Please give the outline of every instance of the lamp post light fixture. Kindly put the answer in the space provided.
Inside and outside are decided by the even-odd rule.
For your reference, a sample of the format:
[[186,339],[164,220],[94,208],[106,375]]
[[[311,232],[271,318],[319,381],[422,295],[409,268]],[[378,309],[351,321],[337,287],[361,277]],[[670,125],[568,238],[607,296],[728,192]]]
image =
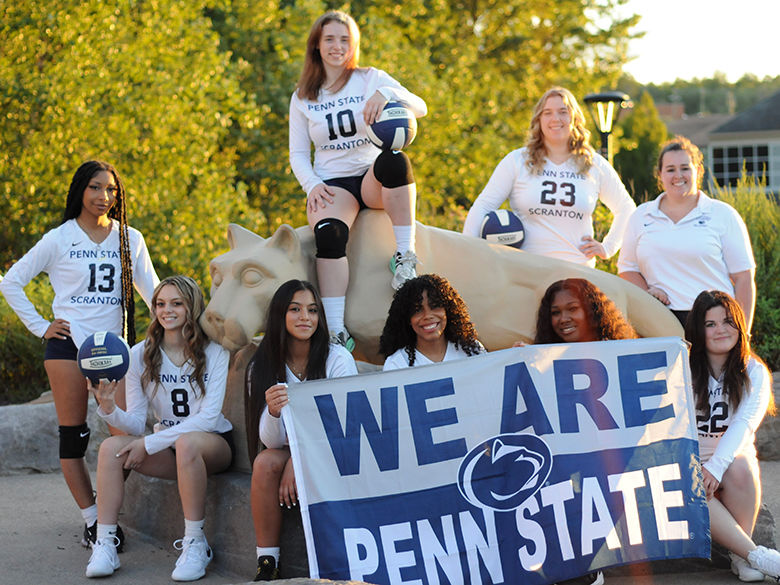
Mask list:
[[587,104],[592,117],[601,135],[601,153],[612,165],[611,133],[622,109],[633,107],[628,95],[619,91],[607,91],[605,92],[588,94],[584,98],[584,102]]

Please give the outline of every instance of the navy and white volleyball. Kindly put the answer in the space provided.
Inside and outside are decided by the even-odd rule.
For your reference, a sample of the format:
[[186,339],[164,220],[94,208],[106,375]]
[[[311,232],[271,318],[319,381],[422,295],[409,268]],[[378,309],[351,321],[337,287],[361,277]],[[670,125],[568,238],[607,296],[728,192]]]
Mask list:
[[480,230],[480,236],[485,239],[490,243],[497,244],[502,244],[518,248],[521,247],[524,241],[524,230],[522,222],[515,213],[505,209],[499,209],[485,214]]
[[417,122],[414,114],[400,103],[396,102],[388,102],[377,120],[366,129],[368,137],[372,143],[383,150],[402,150],[411,144],[417,134]]
[[77,362],[82,374],[96,384],[102,379],[112,380],[121,380],[125,375],[129,367],[129,348],[124,339],[109,331],[102,331],[88,336],[78,351]]

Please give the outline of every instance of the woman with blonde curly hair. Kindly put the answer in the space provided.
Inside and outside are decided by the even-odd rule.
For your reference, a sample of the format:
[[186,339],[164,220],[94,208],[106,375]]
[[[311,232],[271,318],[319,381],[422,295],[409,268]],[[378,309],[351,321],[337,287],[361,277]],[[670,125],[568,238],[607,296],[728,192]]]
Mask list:
[[[508,199],[512,209],[521,220],[525,231],[523,250],[595,267],[595,257],[610,258],[620,248],[625,227],[635,205],[614,169],[589,144],[590,133],[585,126],[585,117],[575,98],[569,90],[556,86],[546,92],[535,105],[525,146],[511,152],[498,164],[486,186],[474,202],[465,221],[463,233],[479,238],[481,222],[487,213],[497,209]],[[610,209],[614,217],[612,224],[602,243],[594,239],[592,215],[599,199]]]
[[[126,411],[119,407],[114,400],[117,382],[101,381],[98,386],[89,385],[98,402],[97,415],[127,434],[108,438],[100,445],[97,474],[98,512],[96,541],[86,571],[86,577],[106,577],[119,568],[117,522],[124,495],[124,478],[126,471],[133,470],[148,476],[177,480],[185,524],[184,536],[173,545],[182,552],[170,577],[177,581],[191,581],[201,578],[214,555],[203,534],[207,476],[226,470],[231,463],[234,452],[231,423],[221,413],[226,386],[229,352],[207,338],[198,321],[204,309],[203,295],[196,282],[187,276],[172,276],[161,281],[152,295],[152,319],[145,340],[132,348],[130,366],[126,378]],[[153,433],[144,435],[149,406],[157,418]]]
[[485,352],[484,348],[478,340],[476,330],[470,318],[466,304],[446,278],[433,274],[425,274],[407,281],[394,295],[380,340],[380,353],[387,356],[383,369],[390,370],[463,358]]
[[684,136],[677,136],[663,145],[656,168],[659,186],[663,191],[658,197],[639,206],[630,218],[618,262],[618,275],[638,286],[669,307],[683,325],[697,295],[703,290],[717,289],[734,296],[744,310],[748,332],[751,327],[755,303],[755,262],[746,225],[736,210],[725,202],[710,198],[701,188],[704,172],[702,152]]

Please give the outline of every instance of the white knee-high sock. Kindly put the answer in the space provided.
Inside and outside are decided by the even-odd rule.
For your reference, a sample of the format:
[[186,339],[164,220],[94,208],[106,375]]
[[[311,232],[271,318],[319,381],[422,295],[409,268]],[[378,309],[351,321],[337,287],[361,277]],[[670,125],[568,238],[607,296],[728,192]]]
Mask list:
[[329,330],[335,332],[339,332],[345,329],[344,321],[345,303],[345,296],[340,296],[338,297],[323,297],[322,300],[326,318]]
[[393,226],[394,235],[395,237],[397,250],[402,254],[410,250],[413,252],[415,251],[415,225],[406,225],[404,226]]

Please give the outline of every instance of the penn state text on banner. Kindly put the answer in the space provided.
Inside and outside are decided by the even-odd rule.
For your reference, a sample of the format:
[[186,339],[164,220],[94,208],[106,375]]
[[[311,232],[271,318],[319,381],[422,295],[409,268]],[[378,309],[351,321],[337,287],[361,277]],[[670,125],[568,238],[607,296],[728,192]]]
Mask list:
[[282,412],[289,435],[307,541],[311,577],[360,580],[380,584],[499,583],[548,584],[600,568],[640,561],[686,557],[710,557],[709,519],[702,484],[686,347],[678,337],[514,348],[453,362],[353,377],[303,383],[290,388],[290,404]]

